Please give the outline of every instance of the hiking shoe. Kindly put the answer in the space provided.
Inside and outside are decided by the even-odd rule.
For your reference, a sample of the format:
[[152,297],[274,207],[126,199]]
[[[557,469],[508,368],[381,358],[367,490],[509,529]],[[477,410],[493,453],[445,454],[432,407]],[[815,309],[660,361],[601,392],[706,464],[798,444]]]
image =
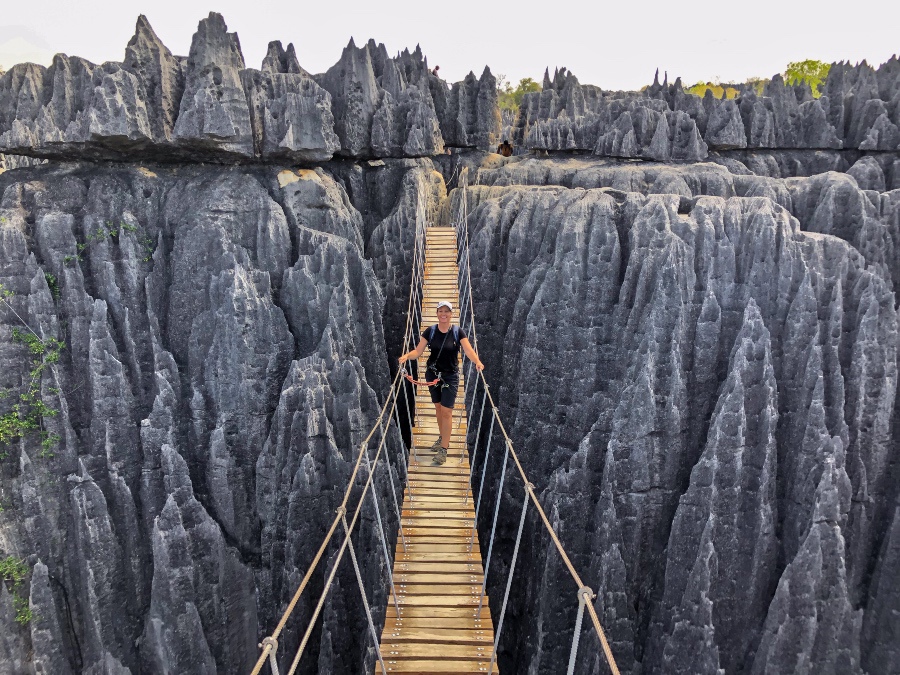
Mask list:
[[433,453],[438,452],[441,448],[441,439],[440,434],[438,437],[429,449],[430,450],[428,451]]
[[433,463],[438,465],[442,465],[446,462],[447,454],[447,449],[439,446],[439,447],[433,459]]

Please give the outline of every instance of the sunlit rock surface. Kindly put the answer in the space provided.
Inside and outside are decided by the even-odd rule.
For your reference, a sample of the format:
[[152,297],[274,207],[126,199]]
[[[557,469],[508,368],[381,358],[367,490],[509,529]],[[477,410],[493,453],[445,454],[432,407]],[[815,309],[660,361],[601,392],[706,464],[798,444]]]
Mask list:
[[[0,81],[0,284],[10,293],[0,311],[0,414],[7,415],[29,390],[45,407],[38,427],[0,447],[0,558],[22,560],[26,578],[0,584],[0,671],[15,673],[248,673],[334,519],[359,449],[387,397],[408,316],[408,292],[417,214],[446,225],[460,212],[462,171],[468,170],[467,210],[478,345],[500,413],[553,526],[588,587],[622,673],[896,673],[900,667],[900,526],[897,389],[897,290],[900,283],[900,65],[834,64],[820,98],[774,77],[760,93],[747,87],[734,100],[695,97],[665,77],[642,92],[608,92],[560,69],[512,115],[500,116],[495,74],[483,65],[452,86],[434,75],[421,48],[390,56],[382,44],[351,42],[327,73],[308,74],[291,45],[272,42],[259,69],[247,67],[236,36],[215,12],[199,22],[188,56],[172,55],[142,16],[120,62],[95,63],[59,54],[50,67],[16,64]],[[532,509],[528,518],[499,649],[503,673],[566,672],[578,592]],[[375,657],[352,567],[344,559],[298,672],[347,674],[372,671]],[[386,575],[396,538],[395,498],[403,498],[402,432],[393,426],[375,480],[379,511],[367,502],[354,543],[378,628],[388,599]],[[483,429],[475,472],[487,465],[480,531],[484,551],[497,498],[502,506],[488,586],[492,613],[499,614],[524,490],[510,473],[501,491],[499,435],[487,454]],[[334,540],[281,637],[280,667],[288,669],[340,545]],[[35,375],[23,324],[64,344],[60,357]],[[593,628],[585,621],[575,673],[607,673]],[[509,159],[490,153],[508,132],[519,154]],[[363,467],[352,492],[351,507],[368,475]]]

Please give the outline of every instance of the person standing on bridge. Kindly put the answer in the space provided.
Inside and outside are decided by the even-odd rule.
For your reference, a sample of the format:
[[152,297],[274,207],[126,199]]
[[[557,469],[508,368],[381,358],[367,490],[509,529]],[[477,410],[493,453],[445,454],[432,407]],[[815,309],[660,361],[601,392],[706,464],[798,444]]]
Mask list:
[[433,462],[442,465],[446,460],[452,432],[452,417],[459,384],[458,359],[460,347],[473,363],[478,371],[482,371],[484,366],[463,329],[452,324],[452,304],[445,300],[438,303],[437,308],[438,323],[425,329],[416,348],[400,357],[398,362],[402,365],[412,357],[418,358],[423,352],[426,345],[430,347],[430,354],[426,364],[426,380],[429,384],[429,391],[435,408],[439,431],[439,437],[432,446],[431,450],[436,453]]

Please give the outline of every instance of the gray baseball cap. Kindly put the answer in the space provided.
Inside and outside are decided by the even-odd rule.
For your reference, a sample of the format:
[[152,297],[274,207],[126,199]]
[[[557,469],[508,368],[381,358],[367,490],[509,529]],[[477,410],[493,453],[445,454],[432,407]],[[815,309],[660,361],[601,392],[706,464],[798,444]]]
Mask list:
[[436,309],[437,310],[441,309],[442,307],[446,307],[452,312],[453,308],[451,303],[449,301],[443,300],[439,302],[438,303]]

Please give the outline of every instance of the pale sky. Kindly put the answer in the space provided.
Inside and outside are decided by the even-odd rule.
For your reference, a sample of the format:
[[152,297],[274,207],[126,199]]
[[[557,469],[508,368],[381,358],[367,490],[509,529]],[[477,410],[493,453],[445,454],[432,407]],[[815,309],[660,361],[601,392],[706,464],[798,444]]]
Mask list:
[[441,65],[440,75],[451,82],[463,79],[471,69],[479,76],[485,65],[514,83],[527,76],[540,80],[545,68],[566,67],[583,82],[607,89],[637,89],[651,82],[656,67],[689,84],[700,80],[743,81],[752,76],[768,77],[783,70],[788,62],[806,59],[862,61],[878,65],[900,51],[900,3],[896,0],[858,0],[840,3],[787,0],[757,0],[745,3],[732,0],[648,0],[633,2],[576,1],[531,3],[460,0],[456,2],[381,0],[358,1],[260,0],[156,0],[152,2],[96,0],[84,4],[65,0],[7,0],[0,11],[0,63],[5,69],[17,62],[32,61],[48,65],[55,52],[77,55],[97,63],[121,60],[139,14],[145,14],[161,39],[176,54],[187,55],[198,22],[212,10],[224,15],[229,30],[238,32],[247,67],[259,67],[270,39],[294,43],[301,65],[312,73],[323,72],[337,61],[351,35],[359,44],[371,38],[384,43],[391,55],[420,43],[430,66]]

